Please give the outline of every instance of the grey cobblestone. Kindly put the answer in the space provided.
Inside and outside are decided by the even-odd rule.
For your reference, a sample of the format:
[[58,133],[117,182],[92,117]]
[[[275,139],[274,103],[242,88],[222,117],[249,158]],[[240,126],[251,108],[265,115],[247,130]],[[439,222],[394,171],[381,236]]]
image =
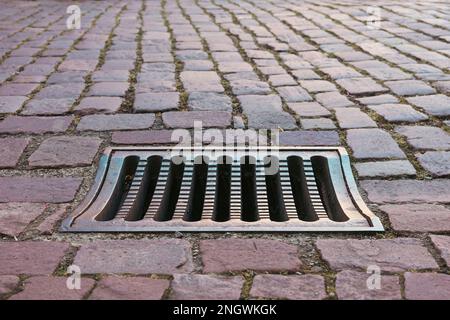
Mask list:
[[450,107],[449,109],[450,101],[450,97],[442,94],[437,95],[423,96],[413,97],[407,98],[408,102],[413,104],[424,109],[428,113],[432,115],[441,116],[445,116],[450,115]]
[[289,108],[290,108],[296,113],[302,117],[328,116],[332,114],[325,108],[323,107],[318,103],[316,102],[301,102],[299,103],[288,103]]
[[396,103],[399,101],[395,96],[388,94],[380,94],[382,95],[378,95],[370,97],[358,98],[359,102],[366,105],[370,105],[387,104]]
[[123,130],[142,129],[150,128],[153,124],[155,117],[153,114],[138,115],[136,114],[116,114],[114,115],[90,115],[82,117],[82,118],[77,127],[77,130],[82,131],[92,130],[93,131]]
[[179,108],[178,107],[179,99],[179,94],[175,92],[162,92],[160,93],[142,93],[136,95],[134,105],[134,109],[138,112],[148,112],[165,111]]
[[319,93],[315,95],[315,99],[324,106],[330,109],[340,108],[347,107],[355,105],[343,95],[337,92],[326,92],[324,93]]
[[369,78],[348,78],[346,79],[340,79],[336,81],[339,85],[343,87],[347,92],[353,95],[363,95],[379,93],[389,91],[384,88],[373,80]]
[[440,151],[430,151],[423,154],[417,155],[417,158],[423,167],[427,170],[433,174],[438,176],[449,175],[450,173],[450,152]]
[[347,139],[350,147],[353,151],[353,156],[358,159],[377,158],[405,158],[405,155],[393,139],[387,132],[380,129],[351,129],[347,131]]
[[435,93],[435,90],[431,87],[425,84],[424,82],[416,80],[403,80],[401,81],[391,81],[385,82],[385,85],[389,87],[395,94],[402,96],[424,95],[431,94]]
[[230,98],[223,94],[202,92],[195,92],[190,94],[189,93],[188,105],[192,110],[197,111],[202,111],[206,110],[215,111],[232,111],[232,103]]
[[369,108],[373,110],[379,114],[389,122],[417,122],[429,119],[426,115],[413,109],[411,106],[403,104],[380,104],[382,105],[369,106]]
[[389,161],[382,161],[372,162],[356,163],[355,166],[358,172],[359,177],[385,177],[392,176],[411,175],[415,175],[416,171],[409,161],[403,160],[393,160]]
[[436,127],[422,126],[400,126],[395,129],[399,134],[406,136],[407,140],[414,148],[419,149],[425,149],[446,150],[450,149],[450,135],[446,132],[441,129]]
[[75,101],[75,98],[61,98],[59,99],[34,99],[26,103],[24,110],[20,113],[23,115],[62,115],[69,112],[71,108]]
[[358,108],[338,108],[335,110],[335,114],[338,121],[340,127],[344,129],[359,128],[370,128],[377,127],[376,122]]

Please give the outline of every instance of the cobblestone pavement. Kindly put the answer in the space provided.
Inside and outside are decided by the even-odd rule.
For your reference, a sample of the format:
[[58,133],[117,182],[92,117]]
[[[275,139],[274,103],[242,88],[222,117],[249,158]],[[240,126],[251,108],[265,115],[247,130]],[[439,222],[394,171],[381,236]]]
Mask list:
[[[450,8],[447,1],[353,1],[239,0],[81,1],[81,30],[68,30],[66,25],[68,1],[0,1],[0,234],[0,297],[6,299],[55,298],[77,299],[128,298],[168,299],[188,298],[389,299],[450,299]],[[343,145],[350,152],[359,187],[372,210],[381,217],[387,231],[380,234],[120,234],[62,234],[57,231],[61,219],[79,203],[91,185],[100,153],[108,145],[169,144],[171,129],[192,127],[195,119],[202,119],[204,127],[235,128],[281,128],[280,141],[288,145]],[[66,268],[74,262],[83,272],[81,291],[66,289]],[[381,289],[369,290],[367,268],[381,267]],[[380,13],[381,21],[367,19],[368,14]]]

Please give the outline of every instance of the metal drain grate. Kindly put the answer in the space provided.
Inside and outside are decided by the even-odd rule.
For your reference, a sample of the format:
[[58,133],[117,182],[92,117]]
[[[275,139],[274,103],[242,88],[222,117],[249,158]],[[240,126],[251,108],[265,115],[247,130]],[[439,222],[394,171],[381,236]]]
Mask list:
[[195,148],[188,152],[167,147],[148,148],[109,148],[102,157],[94,185],[85,200],[75,212],[63,222],[61,231],[84,232],[152,232],[175,231],[259,231],[281,232],[288,231],[384,231],[381,222],[366,206],[358,192],[351,170],[348,156],[344,148],[317,148],[313,147],[281,148],[266,150],[239,148],[219,150],[210,148]]

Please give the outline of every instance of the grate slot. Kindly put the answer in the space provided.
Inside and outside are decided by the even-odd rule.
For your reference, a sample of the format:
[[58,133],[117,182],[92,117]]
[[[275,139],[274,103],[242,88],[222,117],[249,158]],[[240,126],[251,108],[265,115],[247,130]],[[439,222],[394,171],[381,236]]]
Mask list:
[[285,221],[289,220],[286,211],[280,177],[280,169],[279,159],[275,157],[271,156],[265,158],[265,179],[267,192],[268,210],[269,208],[270,219],[273,221]]
[[182,183],[185,164],[181,156],[173,157],[171,161],[163,196],[157,212],[154,217],[154,220],[159,221],[166,221],[171,220],[175,211]]
[[155,191],[161,168],[162,160],[162,156],[152,156],[147,159],[147,163],[143,172],[142,173],[142,178],[139,180],[141,181],[136,195],[131,207],[125,219],[125,220],[130,221],[137,221],[143,219],[153,198]]
[[265,178],[265,162],[258,159],[256,161],[256,180],[257,202],[259,219],[269,218],[270,214],[269,213],[269,208],[267,190]]
[[216,185],[217,173],[217,164],[213,163],[208,166],[208,170],[206,182],[205,193],[202,218],[205,219],[213,219],[214,206],[215,198]]
[[233,159],[232,163],[230,189],[231,187],[230,196],[230,218],[236,217],[241,218],[241,187],[240,182],[241,176],[240,161],[239,162]]
[[220,158],[217,164],[216,174],[217,172],[214,206],[212,218],[213,221],[221,222],[226,221],[230,219],[230,207],[231,193],[232,157],[225,157]]
[[196,157],[192,177],[192,182],[190,191],[188,204],[184,215],[183,220],[188,221],[197,221],[201,220],[204,204],[205,194],[207,182],[208,172],[208,159],[204,157]]
[[320,194],[320,197],[325,208],[326,213],[331,220],[339,222],[347,221],[348,219],[341,207],[338,200],[333,186],[331,177],[330,173],[330,169],[328,165],[328,158],[321,156],[313,156],[311,160],[315,176],[315,180]]
[[162,162],[161,167],[153,196],[150,203],[149,207],[145,216],[153,218],[155,213],[159,208],[163,198],[164,192],[166,186],[166,182],[171,162],[170,159],[163,159]]
[[305,175],[305,171],[302,158],[297,156],[289,156],[287,159],[291,186],[294,198],[295,205],[297,210],[298,218],[304,221],[314,221],[319,220],[313,204],[307,184],[307,180]]
[[103,208],[96,217],[96,221],[108,221],[114,219],[119,209],[126,197],[132,180],[133,180],[139,160],[139,157],[135,156],[127,156],[124,160],[119,171],[119,174],[114,177],[113,178],[114,172],[111,172],[111,177],[106,181],[114,183],[113,190],[108,199],[108,200]]
[[241,217],[242,221],[248,221],[246,222],[256,221],[259,219],[258,210],[257,190],[256,179],[256,158],[249,156],[244,156],[241,160],[240,170],[241,172],[240,187],[241,185]]

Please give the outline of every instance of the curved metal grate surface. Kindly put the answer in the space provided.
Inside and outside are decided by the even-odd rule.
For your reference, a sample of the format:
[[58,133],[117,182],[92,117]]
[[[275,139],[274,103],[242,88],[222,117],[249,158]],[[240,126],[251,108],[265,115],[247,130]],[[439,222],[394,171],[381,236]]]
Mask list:
[[211,148],[195,148],[188,151],[164,147],[146,148],[109,148],[102,157],[94,185],[84,201],[71,216],[64,221],[60,230],[78,232],[153,232],[176,231],[264,231],[276,232],[299,231],[384,231],[381,222],[366,206],[359,194],[351,170],[348,156],[344,148],[319,148],[313,147],[279,148],[271,150],[240,148],[218,150]]

